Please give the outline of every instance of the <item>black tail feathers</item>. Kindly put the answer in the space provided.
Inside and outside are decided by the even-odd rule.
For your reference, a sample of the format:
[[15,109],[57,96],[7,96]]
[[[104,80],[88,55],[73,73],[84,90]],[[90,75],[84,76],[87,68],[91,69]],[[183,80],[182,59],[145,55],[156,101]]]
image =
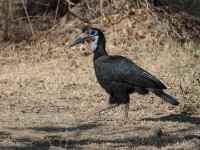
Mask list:
[[158,89],[154,89],[150,88],[152,89],[148,88],[149,91],[153,92],[153,93],[161,98],[166,101],[173,105],[178,105],[179,103],[179,101],[178,101],[174,98],[163,91],[164,90]]

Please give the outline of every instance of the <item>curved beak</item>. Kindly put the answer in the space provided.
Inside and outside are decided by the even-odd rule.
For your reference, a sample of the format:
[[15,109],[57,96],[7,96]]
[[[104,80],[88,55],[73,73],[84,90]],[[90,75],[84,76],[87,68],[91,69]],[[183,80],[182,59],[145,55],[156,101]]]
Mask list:
[[69,48],[74,46],[85,41],[90,40],[92,39],[90,35],[85,33],[83,33],[77,37],[68,47]]

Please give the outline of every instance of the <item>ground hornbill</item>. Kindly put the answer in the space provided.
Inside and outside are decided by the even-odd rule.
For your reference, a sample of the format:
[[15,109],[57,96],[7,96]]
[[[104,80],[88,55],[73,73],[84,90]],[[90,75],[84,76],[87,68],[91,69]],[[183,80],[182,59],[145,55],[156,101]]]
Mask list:
[[88,26],[84,26],[82,29],[82,34],[75,39],[69,46],[70,47],[85,41],[90,41],[90,49],[94,54],[93,59],[95,72],[97,79],[99,83],[106,92],[110,95],[109,99],[109,103],[107,107],[98,110],[96,113],[100,114],[102,112],[109,109],[116,107],[121,104],[125,104],[125,119],[128,119],[128,114],[130,99],[129,94],[136,92],[143,95],[149,93],[149,91],[152,92],[164,100],[174,105],[178,105],[179,103],[178,101],[169,95],[164,92],[163,89],[166,89],[166,86],[154,76],[138,66],[129,59],[125,57],[116,55],[114,56],[108,55],[105,49],[106,42],[104,34],[99,29]]

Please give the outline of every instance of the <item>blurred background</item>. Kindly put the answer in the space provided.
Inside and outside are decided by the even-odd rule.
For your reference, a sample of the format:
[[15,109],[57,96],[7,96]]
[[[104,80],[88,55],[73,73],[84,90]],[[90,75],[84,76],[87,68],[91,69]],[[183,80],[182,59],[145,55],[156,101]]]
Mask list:
[[[114,149],[118,148],[125,149],[179,149],[199,149],[200,99],[200,0],[194,0],[0,0],[0,127],[0,149],[47,149],[55,146],[76,149]],[[97,83],[94,73],[92,58],[93,56],[89,49],[88,44],[81,44],[70,49],[67,48],[72,40],[81,33],[81,27],[87,24],[99,28],[104,32],[107,42],[106,48],[109,54],[126,56],[162,81],[168,88],[166,92],[180,100],[180,105],[175,107],[165,103],[152,94],[142,97],[136,94],[131,94],[130,117],[130,122],[124,125],[118,125],[119,120],[123,115],[123,108],[119,107],[103,114],[101,120],[89,119],[83,119],[86,114],[107,104],[108,96]],[[161,126],[164,133],[162,137],[154,138],[148,136],[148,130],[155,125]]]

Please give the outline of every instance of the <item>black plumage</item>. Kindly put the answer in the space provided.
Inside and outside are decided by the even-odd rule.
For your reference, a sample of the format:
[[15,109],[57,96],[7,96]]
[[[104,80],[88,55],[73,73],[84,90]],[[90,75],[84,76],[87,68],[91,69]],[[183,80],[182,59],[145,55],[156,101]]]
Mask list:
[[149,93],[149,91],[160,97],[164,100],[174,105],[178,105],[179,103],[178,101],[163,91],[163,89],[166,89],[166,86],[154,76],[149,73],[134,63],[129,59],[125,57],[121,56],[111,56],[106,52],[105,47],[106,42],[104,34],[97,28],[93,28],[89,26],[82,27],[82,34],[78,37],[71,43],[69,47],[71,47],[77,44],[87,40],[92,41],[90,45],[91,49],[94,54],[93,61],[94,65],[95,73],[97,80],[102,87],[110,96],[108,106],[104,108],[97,111],[99,113],[108,109],[113,108],[121,104],[126,104],[125,111],[125,118],[128,118],[128,112],[130,100],[129,94],[136,92],[143,95]]

